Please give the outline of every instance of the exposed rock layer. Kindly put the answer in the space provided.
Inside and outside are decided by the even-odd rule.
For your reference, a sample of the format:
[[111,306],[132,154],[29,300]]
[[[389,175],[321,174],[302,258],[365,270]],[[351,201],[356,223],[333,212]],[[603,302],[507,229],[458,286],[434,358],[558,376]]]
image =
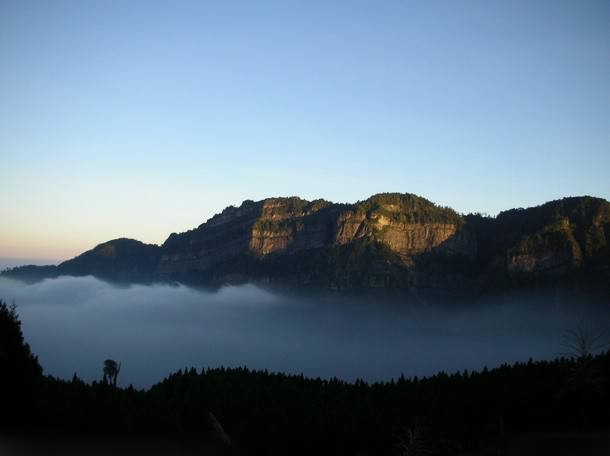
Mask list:
[[297,198],[273,198],[256,202],[247,200],[239,207],[229,207],[195,229],[180,234],[172,233],[161,247],[126,239],[110,241],[56,267],[23,267],[4,272],[15,277],[28,278],[91,274],[107,279],[125,281],[167,280],[206,285],[214,285],[250,281],[292,286],[341,289],[386,288],[406,290],[417,296],[446,295],[472,295],[491,289],[516,287],[529,283],[550,283],[587,274],[602,284],[610,282],[610,202],[590,197],[566,198],[532,208],[506,211],[493,218],[476,215],[464,216],[412,194],[380,194],[355,204],[335,204],[322,200],[308,201]]

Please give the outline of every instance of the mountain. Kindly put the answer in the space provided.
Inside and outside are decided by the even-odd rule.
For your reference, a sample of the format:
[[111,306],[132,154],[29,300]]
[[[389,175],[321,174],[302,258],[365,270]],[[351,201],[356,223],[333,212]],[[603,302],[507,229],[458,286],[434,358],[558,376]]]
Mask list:
[[172,233],[161,246],[149,245],[131,239],[119,239],[107,242],[57,266],[27,266],[4,271],[4,275],[29,280],[66,275],[93,275],[104,279],[123,282],[173,281],[206,286],[250,282],[275,286],[342,290],[391,289],[402,290],[423,298],[438,296],[471,296],[491,291],[533,286],[594,286],[606,290],[610,281],[610,203],[603,199],[585,196],[566,198],[527,209],[512,209],[492,218],[476,214],[463,215],[412,194],[387,193],[375,195],[356,204],[337,204],[322,200],[308,201],[297,197],[271,198],[256,202],[247,199],[238,207],[230,206],[195,229],[182,233]]
[[146,282],[154,279],[161,254],[161,249],[156,245],[145,244],[136,240],[121,238],[100,244],[94,248],[70,260],[63,262],[57,266],[37,266],[31,265],[14,268],[4,271],[3,275],[29,281],[35,281],[47,278],[53,278],[61,276],[77,276],[92,275],[104,279],[119,282]]

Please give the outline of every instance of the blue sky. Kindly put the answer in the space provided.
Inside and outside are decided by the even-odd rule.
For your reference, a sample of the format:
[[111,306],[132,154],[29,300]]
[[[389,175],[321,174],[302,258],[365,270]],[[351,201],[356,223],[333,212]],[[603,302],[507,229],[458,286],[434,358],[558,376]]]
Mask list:
[[3,0],[0,11],[0,257],[67,258],[110,238],[125,236],[159,244],[170,232],[190,229],[228,205],[247,199],[294,195],[351,203],[382,191],[413,192],[463,212],[480,211],[493,214],[512,207],[530,206],[563,196],[588,194],[610,199],[610,3],[606,1],[401,1],[161,2],[113,1],[35,2]]

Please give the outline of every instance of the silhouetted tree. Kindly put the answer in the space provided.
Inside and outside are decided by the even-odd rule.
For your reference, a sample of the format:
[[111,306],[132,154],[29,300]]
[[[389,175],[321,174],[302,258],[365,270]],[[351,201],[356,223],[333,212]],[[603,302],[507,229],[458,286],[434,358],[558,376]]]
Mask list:
[[29,345],[24,342],[21,326],[16,310],[15,304],[9,306],[0,299],[0,423],[17,425],[32,412],[42,378],[42,370],[37,359],[31,352]]
[[121,368],[121,363],[118,363],[112,359],[108,359],[104,361],[103,374],[103,381],[110,384],[114,387],[116,387],[117,378]]

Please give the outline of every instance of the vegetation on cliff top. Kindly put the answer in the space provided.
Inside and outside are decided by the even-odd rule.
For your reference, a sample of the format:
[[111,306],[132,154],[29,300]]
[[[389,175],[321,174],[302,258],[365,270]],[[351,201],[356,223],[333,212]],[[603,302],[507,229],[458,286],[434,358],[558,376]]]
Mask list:
[[462,216],[451,208],[439,206],[432,202],[422,197],[412,194],[407,193],[403,194],[399,193],[381,193],[372,196],[367,200],[354,204],[353,207],[356,213],[368,216],[375,215],[380,215],[388,218],[394,222],[403,223],[436,223],[461,225],[463,221]]
[[[266,280],[306,286],[313,285],[333,288],[339,283],[359,288],[368,284],[410,289],[421,286],[429,290],[453,289],[448,284],[461,284],[475,294],[481,289],[520,286],[528,281],[528,271],[546,271],[548,263],[556,273],[548,276],[558,284],[558,276],[578,269],[584,271],[575,281],[587,276],[607,288],[610,281],[610,203],[602,199],[589,197],[566,198],[527,209],[515,209],[503,212],[496,217],[486,217],[479,214],[461,215],[449,208],[440,206],[414,194],[382,193],[353,204],[337,204],[322,200],[308,201],[297,197],[268,199],[256,202],[247,200],[238,207],[229,207],[197,228],[180,234],[173,233],[161,247],[147,245],[131,240],[110,241],[58,266],[17,268],[4,273],[25,280],[38,280],[63,274],[74,275],[92,274],[105,279],[124,281],[174,280],[195,284],[218,284],[233,280]],[[512,263],[518,256],[530,263],[522,268],[519,284],[511,280]],[[381,243],[374,248],[362,249],[363,238],[370,243]],[[424,230],[410,232],[409,224],[423,225]],[[533,283],[544,279],[543,274],[530,274]],[[269,238],[252,243],[253,236]],[[532,261],[545,263],[538,267],[529,265]],[[264,254],[258,254],[257,248],[264,249]]]

